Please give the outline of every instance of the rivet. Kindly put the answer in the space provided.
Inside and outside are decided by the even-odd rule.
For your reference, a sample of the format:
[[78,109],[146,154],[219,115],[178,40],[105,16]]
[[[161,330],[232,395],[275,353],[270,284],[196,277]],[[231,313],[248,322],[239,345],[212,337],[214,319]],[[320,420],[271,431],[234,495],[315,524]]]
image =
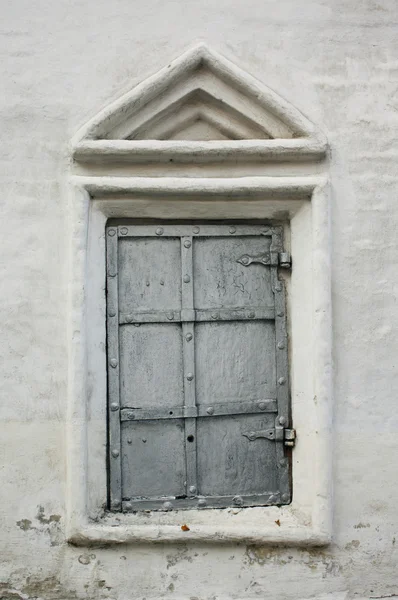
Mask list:
[[198,234],[200,232],[200,228],[198,226],[194,226],[192,230],[194,232],[192,233]]
[[195,486],[191,486],[189,487],[189,491],[191,494],[195,494],[196,492],[197,491]]
[[184,243],[184,247],[186,248],[190,248],[191,246],[191,242],[190,240],[186,240]]
[[118,361],[115,359],[111,359],[109,364],[112,368],[116,368],[118,364]]
[[275,291],[280,292],[282,290],[282,286],[280,282],[279,281],[276,285],[275,283]]
[[278,317],[282,317],[284,316],[284,312],[282,311],[278,311],[277,314]]
[[174,318],[174,314],[172,313],[168,313],[167,315],[167,319],[169,320],[173,320]]
[[127,314],[129,315],[126,315],[126,321],[130,323],[133,321],[133,316],[131,314]]
[[186,377],[186,378],[188,381],[192,381],[194,377],[193,373],[191,373],[189,372]]
[[279,342],[277,345],[278,349],[284,349],[285,347],[285,346],[284,342]]
[[122,227],[124,228],[120,228],[122,229],[120,230],[122,235],[126,235],[128,233],[128,229],[126,227]]
[[259,406],[260,410],[265,410],[267,408],[267,404],[264,402],[260,402],[258,406]]
[[147,439],[146,438],[142,438],[142,442],[145,443],[147,442]]
[[115,229],[111,229],[108,231],[108,235],[112,237],[114,236],[116,232]]
[[255,312],[252,311],[248,313],[250,314],[248,315],[250,319],[253,319],[255,316]]
[[112,455],[115,459],[116,458],[119,456],[119,451],[117,449],[113,449],[115,450],[112,450]]
[[124,509],[127,511],[133,510],[132,509],[132,504],[130,502],[126,502],[124,505]]
[[249,257],[245,256],[243,258],[242,256],[241,263],[245,265],[249,263],[250,259]]
[[164,231],[163,228],[159,227],[160,228],[157,228],[155,232],[158,236],[162,235]]
[[208,413],[206,414],[213,415],[214,413],[214,408],[212,407],[208,407],[206,411]]
[[187,333],[185,337],[186,341],[191,341],[193,337],[192,333]]
[[190,281],[190,277],[189,275],[185,275],[183,278],[184,283],[189,283]]
[[147,279],[146,284],[146,286],[149,287],[150,285],[150,283]]
[[130,446],[132,443],[132,439],[130,438],[129,439],[128,437],[127,442]]
[[286,381],[287,380],[283,377],[280,377],[278,380],[278,384],[280,385],[284,385]]
[[203,507],[207,505],[207,504],[206,500],[202,498],[203,499],[199,499],[198,504],[199,507]]
[[285,493],[283,493],[281,499],[282,497],[282,501],[287,502],[288,502],[290,497],[289,494]]
[[282,416],[280,417],[279,418],[279,422],[281,425],[285,425],[287,421],[286,417]]
[[262,263],[265,264],[267,264],[269,259],[267,257],[263,257],[262,259]]
[[168,510],[172,510],[173,506],[171,502],[164,502],[163,505],[163,509]]
[[112,309],[110,309],[108,313],[109,317],[114,317],[116,316],[116,312]]
[[243,498],[240,496],[235,496],[233,499],[234,504],[239,505],[237,506],[242,506],[244,503]]
[[236,231],[236,227],[232,226],[231,226],[229,230],[229,231],[230,234],[234,234]]
[[162,285],[164,285],[164,281],[162,278],[160,281],[160,285],[164,286]]
[[113,411],[117,411],[119,408],[119,404],[115,402],[111,403],[111,410]]
[[217,319],[219,318],[219,314],[217,313],[212,313],[211,316],[212,319]]

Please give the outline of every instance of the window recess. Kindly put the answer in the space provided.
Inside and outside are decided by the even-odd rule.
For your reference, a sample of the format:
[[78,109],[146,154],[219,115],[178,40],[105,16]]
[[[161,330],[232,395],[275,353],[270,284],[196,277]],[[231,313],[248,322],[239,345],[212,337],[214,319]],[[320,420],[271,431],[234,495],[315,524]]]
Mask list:
[[279,269],[291,267],[290,255],[283,248],[282,228],[278,226],[232,224],[108,225],[106,229],[107,259],[108,430],[109,436],[109,504],[112,511],[161,510],[279,505],[291,503],[290,449],[296,436],[291,424],[289,392],[285,294],[284,282],[278,275]]

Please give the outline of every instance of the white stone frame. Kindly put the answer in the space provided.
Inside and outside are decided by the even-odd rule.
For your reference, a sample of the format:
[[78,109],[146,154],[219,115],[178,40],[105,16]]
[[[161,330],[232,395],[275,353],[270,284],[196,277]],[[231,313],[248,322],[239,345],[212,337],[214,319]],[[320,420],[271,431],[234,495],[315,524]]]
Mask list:
[[[74,141],[75,164],[70,187],[71,251],[70,255],[69,376],[67,442],[67,538],[72,544],[183,541],[274,543],[302,545],[324,545],[330,542],[332,533],[332,442],[331,419],[332,397],[330,254],[329,212],[330,208],[330,188],[325,170],[318,162],[325,156],[326,143],[305,118],[266,88],[260,87],[269,111],[278,109],[278,117],[288,122],[306,126],[302,139],[286,139],[201,142],[136,141],[95,139],[88,142],[86,133],[93,130],[92,123]],[[298,438],[293,454],[293,502],[287,506],[138,513],[134,515],[108,514],[104,510],[107,496],[106,459],[105,221],[111,217],[208,220],[227,219],[277,219],[286,222],[286,243],[291,245],[293,269],[286,282],[289,308],[289,341],[293,422]],[[258,96],[259,83],[202,45],[183,55],[170,70],[182,79],[195,63],[203,65],[204,60],[215,70],[232,72],[242,88]],[[137,94],[136,89],[92,121],[99,132],[123,106],[126,114]],[[172,177],[164,176],[166,152],[172,152],[176,162]],[[110,163],[122,165],[116,176],[108,175]],[[154,86],[152,78],[141,86],[141,95]],[[162,70],[156,77],[158,82],[171,74]],[[221,177],[224,171],[231,175],[227,167],[233,163],[233,176]],[[147,177],[149,163],[158,176]],[[199,174],[191,170],[198,162],[202,166]],[[182,524],[188,524],[190,531],[181,531]]]

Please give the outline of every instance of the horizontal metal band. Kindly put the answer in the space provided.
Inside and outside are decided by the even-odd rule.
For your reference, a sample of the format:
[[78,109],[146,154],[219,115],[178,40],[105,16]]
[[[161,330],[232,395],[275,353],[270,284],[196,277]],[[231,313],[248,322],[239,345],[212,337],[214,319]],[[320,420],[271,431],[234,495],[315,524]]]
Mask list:
[[182,224],[160,224],[144,225],[118,226],[118,237],[156,237],[160,238],[165,237],[181,237],[185,236],[204,237],[225,237],[248,236],[266,236],[270,237],[275,234],[281,235],[281,227],[273,227],[265,225],[243,225],[236,224],[222,225]]
[[242,308],[198,309],[169,310],[141,311],[132,311],[128,313],[119,313],[119,325],[131,324],[174,322],[200,322],[223,321],[269,320],[275,320],[275,311],[274,306],[261,306],[263,307]]
[[194,407],[175,406],[150,408],[128,407],[121,408],[121,421],[136,421],[147,420],[176,419],[192,417],[208,417],[232,415],[245,414],[268,413],[277,413],[277,399],[257,399],[259,400],[236,402],[226,402],[201,405]]
[[132,498],[123,500],[122,505],[123,512],[133,512],[139,510],[157,510],[166,511],[192,509],[220,508],[233,507],[237,508],[255,506],[280,505],[290,503],[290,495],[285,494],[281,495],[279,491],[255,495],[215,496],[195,496],[187,498],[173,498],[175,497],[156,499]]

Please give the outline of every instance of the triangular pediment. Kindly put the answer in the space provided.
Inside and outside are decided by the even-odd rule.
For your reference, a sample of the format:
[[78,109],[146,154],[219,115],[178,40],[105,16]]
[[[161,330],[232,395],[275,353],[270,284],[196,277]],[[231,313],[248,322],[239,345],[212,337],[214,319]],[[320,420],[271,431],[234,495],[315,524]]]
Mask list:
[[319,141],[321,137],[312,124],[297,110],[271,90],[237,67],[230,61],[201,44],[186,53],[156,74],[143,82],[103,111],[81,130],[74,140],[76,145],[84,141],[104,140],[132,141],[155,140],[160,142],[175,141],[202,142],[248,140],[291,140],[299,138]]

